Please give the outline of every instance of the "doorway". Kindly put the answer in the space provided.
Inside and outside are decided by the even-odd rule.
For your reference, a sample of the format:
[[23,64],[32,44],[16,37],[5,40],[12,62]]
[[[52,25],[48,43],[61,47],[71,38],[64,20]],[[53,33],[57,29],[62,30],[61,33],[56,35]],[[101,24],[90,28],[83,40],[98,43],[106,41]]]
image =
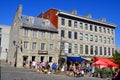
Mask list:
[[23,67],[24,67],[27,60],[28,60],[28,56],[23,56]]
[[35,56],[32,56],[32,61],[35,61]]

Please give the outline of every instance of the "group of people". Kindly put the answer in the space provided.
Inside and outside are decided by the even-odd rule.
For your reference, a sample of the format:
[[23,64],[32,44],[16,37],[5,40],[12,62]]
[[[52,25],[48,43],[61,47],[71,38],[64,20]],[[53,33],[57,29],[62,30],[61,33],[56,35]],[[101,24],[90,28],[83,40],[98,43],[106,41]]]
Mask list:
[[[77,63],[71,63],[68,67],[68,69],[66,73],[68,76],[73,76],[74,77],[81,76],[81,77],[85,75],[87,73],[91,72],[92,70],[92,69],[89,65],[87,68],[83,65],[79,63],[75,64]],[[89,70],[88,71],[88,69],[89,69]]]
[[[66,67],[67,69],[66,64],[59,65],[59,64],[55,62],[51,63],[53,62],[47,62],[41,61],[43,62],[37,62],[34,60],[35,61],[30,61],[29,65],[29,69],[30,67],[31,69],[39,71],[41,73],[48,73],[48,74],[59,71],[66,71]],[[28,68],[28,63],[27,59],[24,63],[24,67],[27,68]]]
[[[67,63],[61,64],[60,64],[53,62],[55,63],[50,62],[46,62],[42,61],[43,62],[30,61],[29,65],[28,66],[28,62],[27,59],[24,63],[24,66],[27,67],[34,69],[40,72],[41,73],[45,73],[49,74],[60,71],[63,72],[65,72],[66,75],[75,77],[78,76],[84,76],[86,74],[90,73],[91,76],[93,72],[94,74],[94,69],[91,65],[87,66],[83,65],[80,63],[73,63],[65,64]],[[120,70],[116,70],[116,72],[114,76],[111,80],[120,80]]]

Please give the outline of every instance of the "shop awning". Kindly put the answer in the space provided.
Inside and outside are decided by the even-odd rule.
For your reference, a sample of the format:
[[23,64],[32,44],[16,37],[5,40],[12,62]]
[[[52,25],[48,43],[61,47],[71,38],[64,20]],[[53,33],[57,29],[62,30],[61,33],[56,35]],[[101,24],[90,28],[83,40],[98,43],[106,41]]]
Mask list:
[[68,61],[77,62],[91,62],[81,57],[69,56],[67,56],[67,61],[70,62]]

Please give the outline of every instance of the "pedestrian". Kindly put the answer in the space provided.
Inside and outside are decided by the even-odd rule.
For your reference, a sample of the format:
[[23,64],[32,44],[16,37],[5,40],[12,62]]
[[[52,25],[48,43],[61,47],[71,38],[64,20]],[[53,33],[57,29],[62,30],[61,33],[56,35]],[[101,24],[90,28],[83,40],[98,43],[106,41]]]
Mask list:
[[113,78],[111,79],[114,80],[120,80],[120,70],[118,69],[116,69],[116,72]]
[[36,62],[34,61],[32,61],[32,66],[34,70],[36,66]]

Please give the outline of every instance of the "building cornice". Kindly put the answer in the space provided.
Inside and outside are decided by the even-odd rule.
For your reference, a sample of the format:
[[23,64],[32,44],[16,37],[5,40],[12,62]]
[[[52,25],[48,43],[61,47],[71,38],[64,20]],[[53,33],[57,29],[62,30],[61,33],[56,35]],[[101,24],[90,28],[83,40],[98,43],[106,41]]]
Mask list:
[[100,24],[113,27],[114,28],[116,28],[117,25],[110,23],[104,22],[97,20],[93,20],[95,19],[88,18],[81,16],[76,15],[65,12],[61,11],[60,10],[57,14],[57,15],[61,15],[59,14],[64,15],[77,18],[80,19],[91,22],[93,23],[93,22],[97,24]]

